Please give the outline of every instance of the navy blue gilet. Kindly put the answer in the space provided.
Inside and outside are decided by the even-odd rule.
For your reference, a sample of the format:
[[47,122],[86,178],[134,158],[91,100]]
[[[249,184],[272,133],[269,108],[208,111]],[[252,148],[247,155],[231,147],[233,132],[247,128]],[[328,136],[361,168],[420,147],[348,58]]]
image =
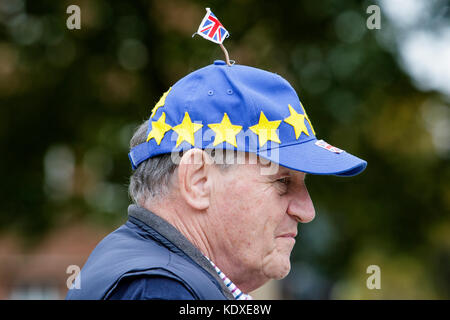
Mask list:
[[107,299],[122,278],[133,276],[163,276],[179,281],[192,290],[198,299],[217,300],[228,299],[217,280],[213,276],[167,239],[142,221],[130,216],[127,222],[102,240],[93,251],[79,274],[79,289],[73,287],[68,291],[66,299],[85,300],[94,300]]

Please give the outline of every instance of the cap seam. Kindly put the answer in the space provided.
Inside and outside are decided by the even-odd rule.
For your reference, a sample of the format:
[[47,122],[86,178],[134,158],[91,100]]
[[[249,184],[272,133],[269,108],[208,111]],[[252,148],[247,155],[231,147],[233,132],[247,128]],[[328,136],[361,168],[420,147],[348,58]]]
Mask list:
[[[252,119],[249,119],[248,124],[249,124],[249,128],[251,123],[257,123],[258,119],[259,119],[259,115],[257,114],[257,110],[256,105],[254,101],[252,96],[250,94],[246,94],[241,90],[240,90],[242,95],[244,96],[244,95],[248,97],[251,102],[251,107],[250,105],[251,111],[251,112],[253,115]],[[229,69],[233,75],[234,78],[235,76],[233,67],[232,65]]]
[[190,106],[192,105],[193,101],[197,96],[196,96],[200,82],[200,77],[197,77],[194,81],[192,91],[189,96],[190,97],[187,97],[184,104],[183,105],[184,109],[181,115],[180,114],[182,120],[186,112],[189,112]]
[[[295,145],[297,145],[312,141],[317,139],[318,138],[314,137],[300,142],[297,141],[281,145],[276,145],[278,146],[271,147],[270,150],[274,149],[279,149],[290,146]],[[268,150],[269,150],[269,149],[265,149]],[[264,150],[263,148],[262,150]]]

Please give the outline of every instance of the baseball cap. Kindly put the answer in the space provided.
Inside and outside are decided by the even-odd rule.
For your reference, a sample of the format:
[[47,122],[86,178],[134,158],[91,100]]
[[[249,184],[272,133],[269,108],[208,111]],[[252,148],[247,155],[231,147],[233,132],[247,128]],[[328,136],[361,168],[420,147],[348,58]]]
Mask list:
[[324,175],[353,176],[358,174],[366,168],[367,162],[345,151],[316,138],[316,132],[295,90],[285,79],[274,73],[247,66],[235,64],[231,66],[220,60],[216,60],[213,64],[194,71],[178,81],[164,94],[152,110],[147,131],[147,141],[132,148],[128,155],[133,169],[137,168],[140,163],[157,155],[181,151],[192,148],[211,149],[229,149],[246,152],[250,152],[287,168],[312,174]]

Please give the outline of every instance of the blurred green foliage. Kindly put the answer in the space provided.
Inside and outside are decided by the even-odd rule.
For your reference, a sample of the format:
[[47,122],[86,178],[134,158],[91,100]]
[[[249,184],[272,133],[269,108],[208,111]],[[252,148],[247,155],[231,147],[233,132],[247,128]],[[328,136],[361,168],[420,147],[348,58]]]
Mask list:
[[[300,226],[300,238],[293,254],[293,270],[284,283],[284,296],[292,298],[450,298],[450,180],[449,151],[436,143],[434,125],[443,115],[448,115],[448,96],[436,91],[419,91],[399,63],[397,48],[383,37],[395,31],[383,15],[382,30],[367,30],[366,23],[368,1],[217,1],[211,8],[232,35],[225,42],[231,58],[241,63],[279,73],[295,87],[314,125],[317,136],[368,161],[368,167],[362,175],[348,179],[335,177],[309,176],[307,183],[316,208],[317,217],[312,223]],[[219,47],[198,37],[192,38],[208,5],[198,1],[179,0],[161,1],[108,1],[104,0],[64,1],[28,1],[12,0],[0,4],[0,138],[2,149],[0,172],[1,180],[0,227],[3,232],[14,230],[31,244],[53,228],[79,220],[87,220],[113,227],[125,222],[128,202],[127,183],[131,171],[127,156],[129,140],[136,126],[145,120],[163,92],[185,74],[223,57]],[[379,265],[382,273],[382,290],[369,290],[365,287],[366,267],[372,264]],[[66,9],[72,3],[81,7],[81,30],[68,30]]]

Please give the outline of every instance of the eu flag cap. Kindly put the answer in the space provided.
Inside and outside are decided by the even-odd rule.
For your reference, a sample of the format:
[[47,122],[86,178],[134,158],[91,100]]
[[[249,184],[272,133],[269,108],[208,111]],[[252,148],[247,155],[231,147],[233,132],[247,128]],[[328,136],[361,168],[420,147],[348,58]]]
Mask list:
[[213,64],[192,72],[173,85],[161,98],[152,111],[147,132],[147,141],[130,149],[129,158],[134,170],[142,162],[157,155],[185,150],[192,148],[209,149],[231,149],[246,152],[251,152],[287,168],[312,174],[327,175],[352,176],[360,173],[366,168],[367,162],[345,151],[330,145],[322,140],[318,140],[312,124],[296,92],[288,82],[279,75],[252,67],[235,64],[229,67],[224,61],[218,60]]

